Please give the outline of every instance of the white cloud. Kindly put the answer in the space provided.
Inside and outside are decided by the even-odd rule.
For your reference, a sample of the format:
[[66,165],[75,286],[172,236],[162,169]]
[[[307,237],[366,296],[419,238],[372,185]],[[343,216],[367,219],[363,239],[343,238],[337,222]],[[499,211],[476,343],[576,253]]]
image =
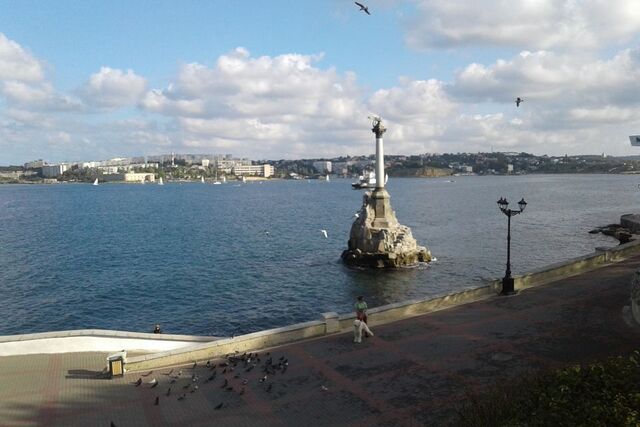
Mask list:
[[37,82],[44,79],[44,74],[43,67],[40,61],[14,41],[9,39],[2,33],[0,33],[0,80],[13,80],[27,82]]
[[107,67],[102,67],[100,71],[90,76],[88,81],[81,90],[84,98],[88,104],[101,107],[114,108],[136,104],[145,91],[146,87],[146,80],[142,77],[137,75],[130,69],[125,72],[121,70]]
[[593,48],[608,44],[627,41],[640,32],[640,9],[637,0],[489,0],[466,2],[444,0],[416,0],[417,15],[410,21],[407,30],[407,41],[409,45],[419,49],[485,45],[494,46],[513,46],[529,49],[574,48]]

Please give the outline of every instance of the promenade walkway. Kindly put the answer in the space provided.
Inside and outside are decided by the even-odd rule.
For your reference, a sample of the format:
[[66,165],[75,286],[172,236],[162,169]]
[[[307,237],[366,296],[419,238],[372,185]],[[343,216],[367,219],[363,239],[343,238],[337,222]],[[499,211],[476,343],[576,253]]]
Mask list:
[[[269,356],[261,351],[261,365],[270,356],[276,364],[282,355],[288,360],[288,369],[259,381],[264,374],[257,368],[247,373],[240,363],[233,372],[216,367],[217,377],[207,382],[212,372],[201,363],[193,370],[191,366],[168,368],[152,372],[139,387],[132,385],[141,375],[133,374],[114,380],[97,379],[96,374],[104,365],[104,354],[84,353],[0,358],[0,425],[17,426],[47,425],[66,426],[151,426],[401,426],[446,425],[469,390],[478,390],[530,370],[548,366],[560,366],[630,352],[640,347],[640,327],[627,325],[622,307],[629,304],[629,285],[633,272],[640,267],[640,256],[590,272],[527,290],[514,297],[498,297],[374,328],[375,336],[354,345],[351,334],[345,333],[271,349]],[[160,385],[152,389],[146,382],[154,377]],[[192,372],[199,377],[197,382],[191,381]],[[182,375],[170,384],[180,369]]]

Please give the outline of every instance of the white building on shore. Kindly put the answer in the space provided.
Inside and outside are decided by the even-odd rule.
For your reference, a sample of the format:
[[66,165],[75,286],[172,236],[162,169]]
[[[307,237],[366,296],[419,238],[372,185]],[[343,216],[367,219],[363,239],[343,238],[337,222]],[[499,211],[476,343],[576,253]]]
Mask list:
[[42,173],[43,177],[48,178],[53,178],[62,175],[67,169],[68,171],[68,165],[64,164],[58,164],[54,165],[46,165],[42,166]]
[[261,165],[237,165],[233,167],[232,173],[237,176],[259,176],[267,178],[274,175],[275,170],[272,165],[266,164]]

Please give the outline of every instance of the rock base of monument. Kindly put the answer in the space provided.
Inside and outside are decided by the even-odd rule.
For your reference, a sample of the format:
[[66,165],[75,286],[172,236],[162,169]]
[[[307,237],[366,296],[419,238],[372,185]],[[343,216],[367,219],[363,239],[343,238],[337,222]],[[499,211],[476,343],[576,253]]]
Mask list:
[[389,193],[384,189],[377,189],[372,192],[366,192],[363,197],[363,204],[352,226],[347,250],[342,253],[342,260],[348,265],[377,268],[390,268],[415,265],[420,262],[431,262],[431,253],[426,247],[418,245],[414,238],[409,227],[399,224],[391,207]]

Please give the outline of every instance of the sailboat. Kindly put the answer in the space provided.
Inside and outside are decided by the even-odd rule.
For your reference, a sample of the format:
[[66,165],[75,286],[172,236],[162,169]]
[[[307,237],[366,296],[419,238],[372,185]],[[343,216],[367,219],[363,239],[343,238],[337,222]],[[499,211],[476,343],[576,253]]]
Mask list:
[[222,183],[226,183],[226,175],[223,175],[222,179]]
[[246,183],[246,179],[245,176],[242,176],[242,183]]
[[161,178],[160,176],[159,179],[158,185],[164,185],[163,180],[162,176]]
[[97,177],[93,183],[94,186],[100,185],[98,183],[98,179]]
[[213,183],[214,185],[218,185],[222,184],[219,180],[218,182],[217,168],[216,170],[215,177],[215,181]]
[[203,176],[201,178],[201,183],[205,184],[203,183],[205,183],[205,180]]
[[327,174],[325,178],[325,181],[329,182],[330,180],[330,178],[328,174]]

